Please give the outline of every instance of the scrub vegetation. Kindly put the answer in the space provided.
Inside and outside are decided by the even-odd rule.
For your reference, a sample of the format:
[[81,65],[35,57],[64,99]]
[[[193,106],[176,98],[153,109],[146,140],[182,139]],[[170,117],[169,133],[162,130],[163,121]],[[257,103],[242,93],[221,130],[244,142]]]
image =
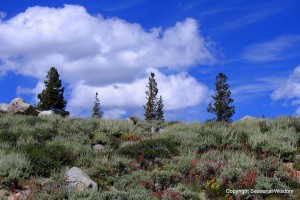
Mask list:
[[[143,121],[135,117],[134,124],[124,120],[118,120],[66,118],[57,115],[41,117],[20,115],[0,114],[0,188],[12,194],[26,189],[30,194],[30,199],[162,199],[299,199],[299,162],[298,158],[300,138],[300,122],[298,118],[282,117],[270,120],[266,119],[251,119],[231,123],[221,122],[193,123],[169,122],[158,123]],[[91,179],[99,185],[99,191],[86,190],[73,192],[69,196],[66,191],[66,184],[64,180],[64,172],[74,166],[78,167],[87,173]],[[242,189],[258,189],[262,190],[281,189],[292,189],[294,194],[231,194],[227,192]],[[94,144],[101,144],[106,148],[100,152],[92,150]],[[164,130],[156,133],[151,133],[151,127]]]

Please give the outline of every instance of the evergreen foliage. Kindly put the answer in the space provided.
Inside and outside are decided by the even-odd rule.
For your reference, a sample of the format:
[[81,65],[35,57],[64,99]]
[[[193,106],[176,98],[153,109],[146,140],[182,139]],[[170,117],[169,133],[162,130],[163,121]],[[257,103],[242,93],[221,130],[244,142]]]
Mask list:
[[45,85],[46,88],[41,92],[43,93],[38,94],[37,97],[40,101],[37,106],[38,109],[43,110],[53,110],[54,112],[63,116],[68,116],[69,112],[64,110],[67,103],[67,101],[65,100],[63,95],[64,91],[64,87],[62,87],[61,81],[59,78],[59,74],[56,68],[52,67],[51,67],[47,75],[47,80],[44,81]]
[[100,101],[98,97],[98,92],[96,92],[96,94],[94,98],[94,102],[93,111],[92,117],[98,118],[102,118],[103,114],[103,112],[101,110]]
[[164,121],[164,113],[163,108],[164,106],[162,97],[161,95],[157,102],[157,107],[156,116],[156,120]]
[[147,101],[146,105],[143,106],[145,110],[144,117],[145,115],[145,120],[148,121],[155,120],[156,118],[156,113],[157,107],[156,102],[158,90],[157,85],[155,78],[155,74],[153,73],[151,73],[151,75],[149,78],[149,82],[147,86],[148,89],[149,90],[145,92],[147,96],[147,98],[146,96]]
[[235,106],[231,106],[230,104],[235,101],[229,96],[231,95],[231,91],[229,90],[229,86],[226,82],[228,78],[227,77],[227,76],[220,72],[216,78],[215,89],[215,95],[211,97],[214,99],[214,104],[210,103],[207,108],[207,111],[211,113],[216,114],[217,118],[217,121],[224,121],[228,122],[231,121],[231,117],[235,114]]

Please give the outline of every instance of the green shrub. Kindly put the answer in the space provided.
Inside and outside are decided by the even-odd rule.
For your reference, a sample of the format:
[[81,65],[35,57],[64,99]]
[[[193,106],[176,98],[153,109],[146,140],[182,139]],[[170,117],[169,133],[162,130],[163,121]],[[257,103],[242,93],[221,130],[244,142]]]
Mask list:
[[256,180],[255,189],[265,190],[278,189],[288,189],[287,185],[286,185],[280,181],[281,180],[276,177],[269,177],[259,176]]
[[163,166],[165,170],[175,171],[181,173],[186,173],[193,167],[192,164],[193,161],[196,161],[195,164],[196,166],[197,160],[196,160],[195,156],[189,155],[188,156],[184,155],[186,156],[175,157],[172,159],[167,161],[166,165],[164,166]]
[[246,132],[245,130],[237,129],[238,130],[233,130],[228,133],[225,137],[224,142],[229,145],[230,148],[237,149],[241,149],[247,146],[245,146],[248,142],[250,133]]
[[300,171],[300,160],[298,160],[294,162],[293,166],[295,170]]
[[279,159],[273,156],[271,156],[266,158],[265,158],[261,160],[258,160],[255,165],[256,169],[264,176],[269,177],[273,177],[274,173],[279,169],[280,165],[281,165]]
[[180,153],[185,154],[189,154],[197,152],[202,153],[206,152],[209,148],[216,148],[220,146],[225,142],[224,139],[225,135],[230,131],[229,128],[221,123],[202,124],[198,123],[191,123],[189,124],[175,124],[171,126],[166,128],[164,135],[168,136],[176,141],[180,141],[180,145],[179,147]]
[[100,120],[99,123],[99,125],[96,131],[105,133],[119,135],[121,136],[122,133],[129,132],[133,132],[136,127],[135,125],[127,123],[126,121],[122,120]]
[[4,155],[10,152],[13,148],[11,143],[7,142],[0,142],[0,158]]
[[31,192],[30,199],[35,200],[61,200],[68,199],[67,194],[65,183],[63,181],[59,181],[53,182],[55,181],[43,182],[43,180],[42,180],[36,179],[38,180],[31,181],[31,183],[29,183],[29,189]]
[[109,137],[106,133],[100,132],[95,132],[97,133],[93,133],[93,138],[92,138],[93,140],[93,144],[100,144],[105,145],[109,143],[110,142],[110,138]]
[[260,154],[267,152],[267,153],[278,156],[279,157],[285,161],[292,161],[294,158],[295,154],[297,150],[297,141],[299,136],[293,128],[288,128],[287,126],[284,130],[279,128],[279,124],[278,127],[273,127],[270,131],[263,133],[259,133],[250,135],[249,140],[251,146],[253,150],[254,148],[258,156],[262,156]]
[[235,168],[227,167],[223,169],[221,175],[220,173],[220,178],[225,181],[231,185],[235,185],[240,182],[243,178],[245,174],[241,168]]
[[72,192],[69,198],[71,200],[91,200],[102,199],[102,198],[99,192],[92,190],[86,190],[82,191],[76,191]]
[[100,194],[100,195],[98,199],[101,200],[128,200],[128,196],[126,192],[120,191],[106,191],[101,193]]
[[61,166],[66,165],[70,165],[74,162],[75,158],[70,150],[62,146],[55,145],[47,146],[40,146],[36,144],[27,144],[20,147],[21,151],[24,151],[26,155],[30,161],[32,165],[32,173],[35,174],[42,176],[49,177],[52,171],[55,171],[60,170]]
[[181,189],[175,188],[171,188],[164,191],[163,194],[162,200],[172,200],[176,199],[189,200],[199,200],[199,197],[197,193],[188,190],[184,191],[179,190]]
[[3,142],[9,142],[13,145],[15,146],[17,143],[18,138],[20,137],[20,133],[14,133],[10,132],[7,130],[0,130],[0,141]]
[[267,121],[265,120],[261,120],[263,121],[259,121],[259,124],[260,130],[263,134],[264,133],[270,130],[271,128]]
[[174,155],[176,155],[179,153],[176,147],[178,143],[170,139],[166,138],[167,139],[159,139],[145,140],[135,144],[131,144],[120,148],[117,152],[118,154],[123,155],[129,156],[135,158],[139,156],[141,156],[145,158],[146,159],[165,158],[169,158]]
[[57,135],[57,131],[56,129],[52,124],[44,122],[45,123],[38,123],[34,126],[35,130],[35,132],[33,134],[33,138],[39,142],[40,143],[44,143],[48,140],[50,140],[55,137],[56,133]]
[[198,200],[199,198],[199,194],[195,192],[191,191],[191,189],[185,185],[184,185],[180,183],[174,188],[167,189],[171,192],[176,192],[180,194],[180,199],[187,200]]
[[129,189],[133,189],[140,186],[143,181],[147,181],[150,180],[151,174],[150,172],[141,170],[137,170],[139,171],[134,171],[133,173],[122,176],[121,176],[115,181],[114,186],[116,189],[126,191]]
[[151,192],[148,191],[143,188],[139,188],[135,189],[132,189],[127,192],[128,198],[128,200],[139,200],[137,199],[146,200],[156,200],[158,199],[153,196],[150,195],[152,195]]
[[90,171],[90,177],[98,184],[100,192],[105,191],[106,191],[110,189],[111,185],[110,181],[112,176],[117,177],[119,174],[118,168],[115,167],[106,163],[101,163],[99,162],[95,164]]
[[2,184],[11,189],[13,188],[17,188],[18,187],[18,183],[20,179],[27,178],[29,175],[30,169],[31,167],[29,162],[24,155],[16,153],[10,153],[0,158],[0,179]]

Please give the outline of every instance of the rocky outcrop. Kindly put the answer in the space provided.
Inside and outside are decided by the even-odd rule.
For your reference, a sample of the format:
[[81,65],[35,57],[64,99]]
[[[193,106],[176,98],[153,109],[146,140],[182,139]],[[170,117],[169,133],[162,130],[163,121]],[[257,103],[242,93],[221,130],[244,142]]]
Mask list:
[[244,117],[239,120],[239,121],[252,120],[261,120],[261,118],[254,117],[250,116],[244,116]]
[[136,124],[133,122],[135,121],[130,118],[126,118],[125,121],[129,124]]
[[15,100],[14,98],[8,106],[7,111],[7,112],[13,114],[19,114],[34,115],[36,116],[40,113],[34,109],[32,105],[28,104],[21,98],[15,98]]
[[0,111],[6,112],[12,114],[22,114],[38,116],[47,116],[55,114],[54,111],[50,110],[40,111],[33,108],[33,106],[27,103],[21,98],[16,98],[12,100],[10,104],[4,104],[6,103],[0,104]]
[[98,190],[98,186],[97,183],[96,183],[90,179],[88,175],[80,169],[76,167],[73,167],[65,173],[65,178],[64,176],[67,186],[67,191],[68,195],[73,191],[82,191],[86,189],[89,189],[97,191]]
[[54,111],[50,110],[46,110],[44,111],[40,111],[38,115],[39,117],[43,116],[47,116],[55,114]]
[[8,106],[10,105],[3,103],[5,104],[0,104],[0,111],[7,112]]

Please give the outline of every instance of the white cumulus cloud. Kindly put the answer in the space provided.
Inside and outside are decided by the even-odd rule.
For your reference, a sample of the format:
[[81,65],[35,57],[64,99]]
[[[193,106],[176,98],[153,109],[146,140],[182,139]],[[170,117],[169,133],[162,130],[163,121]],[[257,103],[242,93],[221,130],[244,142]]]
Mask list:
[[276,100],[281,99],[285,99],[300,98],[300,66],[298,66],[282,85],[272,93],[272,98]]
[[[300,66],[299,66],[294,69],[294,70],[283,84],[273,92],[271,96],[273,98],[271,99],[277,100],[281,99],[292,100],[291,105],[300,105]],[[296,115],[300,115],[300,106],[296,111],[295,113]]]
[[3,61],[0,67],[0,71],[5,71],[12,70],[20,74],[34,76],[40,79],[45,77],[45,75],[50,66],[56,66],[68,82],[83,80],[89,84],[96,85],[112,83],[116,81],[128,81],[134,78],[145,69],[150,67],[157,68],[163,67],[176,68],[180,68],[190,66],[194,64],[208,64],[216,61],[210,50],[210,46],[200,34],[197,22],[193,19],[189,18],[182,22],[177,22],[174,26],[164,30],[160,28],[154,28],[149,31],[145,30],[138,24],[134,23],[130,23],[118,18],[110,18],[106,19],[100,16],[96,16],[90,15],[82,6],[66,5],[62,8],[34,7],[29,8],[24,12],[6,21],[0,22],[0,59]]
[[[82,82],[78,82],[74,87],[71,99],[68,106],[74,115],[88,115],[91,111],[93,104],[93,98],[98,91],[101,105],[104,105],[104,109],[109,111],[109,113],[117,113],[118,115],[125,114],[123,108],[134,108],[141,111],[143,105],[146,103],[146,96],[145,91],[147,90],[146,86],[148,82],[148,77],[135,80],[131,83],[123,83],[105,86],[102,87],[90,86]],[[164,102],[164,107],[165,111],[171,111],[185,108],[197,105],[206,102],[209,96],[208,88],[204,85],[198,82],[192,77],[184,73],[180,73],[166,76],[156,70],[152,69],[151,71],[155,73],[155,78],[157,82],[159,90],[159,95],[162,95]]]

